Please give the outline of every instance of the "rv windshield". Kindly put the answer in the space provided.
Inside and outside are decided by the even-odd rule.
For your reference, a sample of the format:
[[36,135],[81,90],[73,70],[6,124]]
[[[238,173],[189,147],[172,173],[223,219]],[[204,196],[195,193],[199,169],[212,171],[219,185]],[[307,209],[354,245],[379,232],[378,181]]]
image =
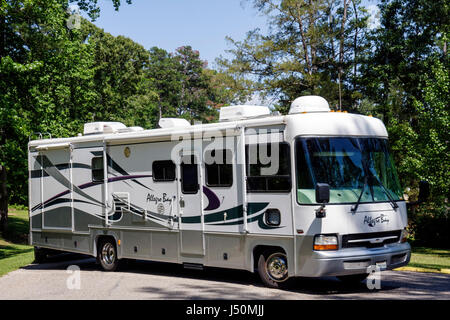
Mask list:
[[[326,183],[330,185],[330,203],[356,203],[361,194],[361,203],[374,202],[384,202],[389,201],[388,193],[393,200],[402,200],[402,192],[394,165],[388,150],[387,140],[376,138],[360,138],[342,137],[324,138],[297,138],[296,143],[297,199],[300,204],[315,204],[315,183]],[[366,176],[374,176],[376,179],[365,179]],[[372,181],[365,185],[364,181]]]

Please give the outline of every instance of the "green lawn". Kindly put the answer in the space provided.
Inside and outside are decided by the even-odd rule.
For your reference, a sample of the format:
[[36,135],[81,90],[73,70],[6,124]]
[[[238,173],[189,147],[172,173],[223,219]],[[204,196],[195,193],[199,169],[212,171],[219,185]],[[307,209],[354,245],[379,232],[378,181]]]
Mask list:
[[0,235],[0,276],[4,275],[12,271],[29,264],[34,260],[33,246],[27,245],[29,228],[28,215],[27,210],[16,209],[14,208],[9,208],[8,221],[8,230],[3,235]]
[[442,269],[450,269],[450,250],[446,249],[435,249],[429,248],[420,247],[412,249],[412,254],[410,264],[409,262],[408,267],[421,268],[434,270],[439,271]]

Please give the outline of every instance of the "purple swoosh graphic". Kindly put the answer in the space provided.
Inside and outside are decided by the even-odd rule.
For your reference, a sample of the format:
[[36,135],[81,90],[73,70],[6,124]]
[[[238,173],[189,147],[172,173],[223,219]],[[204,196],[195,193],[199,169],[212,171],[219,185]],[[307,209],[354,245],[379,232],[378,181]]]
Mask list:
[[[122,176],[118,177],[108,178],[108,182],[112,182],[126,180],[142,178],[147,177],[152,177],[152,175],[130,175],[128,176]],[[68,194],[70,193],[70,190],[66,190],[52,197],[44,202],[43,205],[45,205],[50,202],[58,198]],[[79,189],[84,189],[103,183],[95,182],[90,182],[78,186]],[[31,211],[34,211],[41,208],[43,204],[40,204],[33,207]]]
[[210,189],[204,186],[203,187],[203,191],[207,198],[209,203],[208,202],[208,206],[203,210],[208,211],[214,210],[220,207],[220,201],[216,194]]

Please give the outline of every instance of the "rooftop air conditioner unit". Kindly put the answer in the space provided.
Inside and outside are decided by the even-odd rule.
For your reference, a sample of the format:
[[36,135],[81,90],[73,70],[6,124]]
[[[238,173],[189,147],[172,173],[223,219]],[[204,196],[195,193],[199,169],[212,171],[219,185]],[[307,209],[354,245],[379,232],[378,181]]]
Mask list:
[[118,131],[126,128],[126,127],[123,123],[117,122],[92,122],[90,123],[85,123],[84,126],[84,135],[99,134],[106,134],[115,133],[120,132]]
[[295,99],[292,103],[288,114],[308,113],[313,112],[329,112],[330,110],[328,102],[322,97],[318,96],[314,96],[303,96]]
[[219,119],[220,122],[229,121],[234,121],[241,120],[258,117],[266,116],[270,115],[270,110],[267,106],[244,105],[237,105],[233,106],[222,107],[220,110]]
[[188,127],[191,125],[190,124],[186,119],[178,118],[161,118],[158,123],[161,128],[167,128],[184,127]]

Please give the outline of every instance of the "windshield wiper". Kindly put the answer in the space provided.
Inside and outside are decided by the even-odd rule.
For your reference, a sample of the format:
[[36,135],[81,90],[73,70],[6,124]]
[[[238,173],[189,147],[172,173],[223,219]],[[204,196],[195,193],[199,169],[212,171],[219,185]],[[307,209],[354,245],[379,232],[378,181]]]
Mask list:
[[365,190],[365,189],[369,182],[369,176],[366,175],[364,179],[364,184],[362,188],[361,192],[356,203],[351,209],[352,213],[355,213],[358,208],[361,201],[362,196]]
[[[365,174],[364,180],[364,184],[360,194],[358,198],[357,202],[351,209],[352,213],[355,213],[357,210],[361,201],[361,199],[364,193],[365,189],[368,184],[370,184],[371,174],[369,169],[368,160],[363,157],[362,156],[361,163],[363,167],[363,171]],[[358,142],[359,149],[362,153],[360,144]],[[373,193],[371,189],[372,197],[373,199]]]
[[372,173],[371,175],[377,182],[381,187],[384,193],[385,193],[389,200],[394,210],[398,208],[398,205],[394,200],[389,193],[389,191],[387,189],[376,176]]

